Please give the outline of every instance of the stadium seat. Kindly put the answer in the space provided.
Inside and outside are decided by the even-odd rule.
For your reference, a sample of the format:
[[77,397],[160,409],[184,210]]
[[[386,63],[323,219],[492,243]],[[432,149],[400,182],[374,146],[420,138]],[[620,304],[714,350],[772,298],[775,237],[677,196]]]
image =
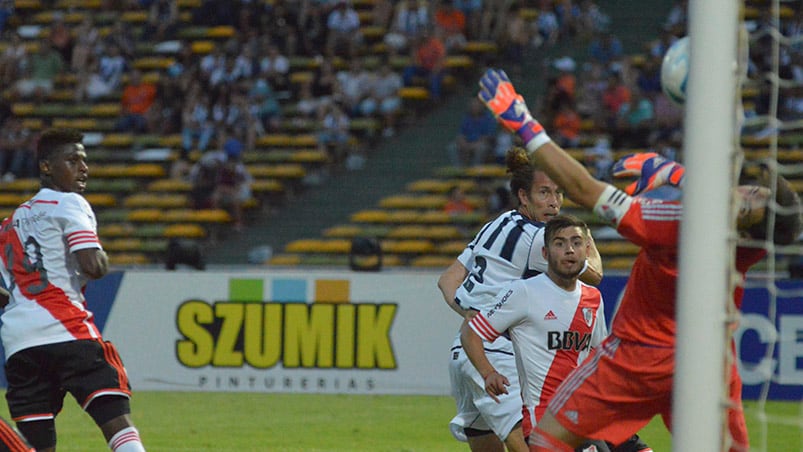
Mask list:
[[432,242],[428,240],[414,239],[409,240],[383,240],[381,242],[383,253],[394,254],[413,254],[418,255],[431,253],[435,248]]
[[192,223],[183,223],[181,224],[175,224],[166,226],[163,231],[163,236],[167,238],[172,238],[176,237],[181,238],[203,238],[207,236],[207,230],[198,224]]
[[413,258],[410,262],[411,267],[435,268],[439,268],[444,269],[450,266],[454,262],[454,258],[444,256],[430,255],[428,256],[421,256]]

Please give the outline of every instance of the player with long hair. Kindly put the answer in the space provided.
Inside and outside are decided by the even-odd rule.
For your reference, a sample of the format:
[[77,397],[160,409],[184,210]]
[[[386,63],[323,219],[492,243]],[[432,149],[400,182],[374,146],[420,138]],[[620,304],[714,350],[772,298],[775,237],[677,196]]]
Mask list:
[[[497,293],[503,285],[514,280],[531,277],[546,271],[548,265],[541,254],[544,222],[559,214],[563,199],[563,192],[542,170],[530,164],[525,149],[515,146],[506,152],[506,165],[510,178],[510,190],[518,201],[518,208],[504,212],[484,226],[455,261],[440,277],[438,285],[447,304],[462,317],[469,318],[479,311],[493,305]],[[521,425],[524,419],[526,429],[531,423],[522,417],[522,402],[519,389],[512,343],[505,335],[484,345],[495,368],[510,375],[509,394],[500,395],[496,401],[485,393],[485,382],[463,352],[459,332],[452,345],[450,357],[450,372],[452,392],[457,404],[457,413],[449,425],[456,438],[467,440],[472,450],[503,450],[502,440],[510,450],[527,450]],[[589,237],[588,263],[581,277],[591,284],[599,284],[602,278],[602,263],[592,239]]]

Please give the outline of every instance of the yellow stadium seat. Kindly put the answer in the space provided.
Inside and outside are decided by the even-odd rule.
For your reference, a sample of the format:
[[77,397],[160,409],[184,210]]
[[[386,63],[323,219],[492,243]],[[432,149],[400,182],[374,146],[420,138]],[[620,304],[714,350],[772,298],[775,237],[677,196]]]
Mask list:
[[401,224],[406,223],[417,223],[420,215],[418,211],[409,209],[401,209],[399,210],[393,210],[389,212],[388,221],[391,223]]
[[415,86],[402,87],[404,88],[399,89],[398,94],[400,98],[404,100],[415,101],[419,101],[428,100],[430,96],[428,89],[423,87]]
[[207,54],[212,52],[215,48],[215,44],[213,41],[205,40],[194,40],[191,44],[191,49],[193,53],[198,54]]
[[230,38],[235,36],[236,30],[231,26],[216,26],[208,29],[206,35],[211,38]]
[[389,212],[385,210],[362,210],[355,213],[351,215],[350,220],[356,223],[385,223],[389,222],[390,216]]
[[231,216],[226,210],[220,209],[202,209],[191,211],[189,216],[191,221],[197,222],[218,223],[227,223],[232,221]]
[[465,174],[470,177],[489,178],[504,178],[507,176],[505,167],[501,165],[480,165],[467,168],[466,167]]
[[111,194],[107,193],[89,193],[84,195],[84,196],[91,205],[96,208],[101,207],[113,207],[117,205],[117,200],[115,196]]
[[127,11],[123,12],[120,16],[120,20],[127,23],[143,23],[147,22],[148,18],[148,10],[136,10],[132,11]]
[[441,208],[446,202],[446,197],[442,195],[425,195],[421,196],[411,195],[397,195],[384,198],[379,203],[380,207],[391,209],[393,208],[398,209],[426,209]]
[[110,252],[123,251],[121,252],[132,251],[137,251],[142,249],[143,243],[142,239],[128,237],[130,238],[119,238],[105,241],[103,244],[104,249]]
[[325,229],[322,234],[324,237],[335,238],[352,238],[358,236],[362,233],[363,229],[362,227],[355,225],[338,225],[340,226],[335,226]]
[[427,256],[421,256],[413,258],[410,263],[410,267],[437,268],[445,268],[450,266],[454,262],[454,258],[450,257],[433,255]]
[[251,187],[252,192],[257,194],[272,193],[282,193],[285,189],[283,184],[279,181],[275,179],[257,179],[252,182]]
[[127,147],[133,145],[133,135],[129,134],[121,133],[117,133],[113,134],[105,134],[101,143],[102,146],[107,147]]
[[16,207],[29,199],[30,195],[19,193],[0,193],[0,206],[9,207]]
[[473,60],[470,56],[466,55],[452,55],[447,57],[444,64],[446,68],[453,69],[467,69],[471,68],[474,64]]
[[427,240],[422,240],[384,240],[381,242],[383,253],[403,254],[422,254],[431,253],[434,249],[433,243]]
[[207,233],[206,229],[201,226],[201,225],[193,223],[186,223],[184,224],[178,224],[168,225],[163,232],[163,236],[169,238],[175,237],[186,238],[202,238],[206,237]]
[[165,194],[145,193],[137,193],[126,197],[123,203],[125,207],[130,208],[182,208],[189,206],[189,200],[186,194],[182,193]]
[[120,103],[102,103],[98,104],[92,105],[88,113],[93,116],[110,117],[116,117],[120,115],[122,109]]
[[498,52],[498,47],[496,43],[492,41],[468,41],[463,48],[463,51],[469,53],[494,53]]
[[0,183],[0,190],[7,191],[29,192],[31,193],[37,191],[40,187],[40,182],[38,178],[24,178],[20,179],[17,179],[13,181]]
[[27,116],[33,114],[35,110],[35,105],[31,103],[26,103],[19,102],[12,104],[12,111],[15,116]]
[[285,253],[272,256],[267,263],[268,265],[285,266],[295,266],[299,265],[301,261],[301,257],[296,254],[289,254]]
[[99,234],[102,238],[119,237],[125,237],[133,235],[135,231],[135,227],[133,225],[126,223],[113,223],[109,224],[101,224],[99,227]]
[[456,257],[466,248],[467,242],[459,240],[452,240],[441,243],[437,246],[437,253],[449,256],[450,255]]
[[285,251],[293,253],[314,253],[319,252],[322,246],[322,240],[316,239],[300,239],[292,241],[285,246]]
[[140,57],[133,62],[133,66],[138,69],[142,70],[157,69],[165,69],[175,63],[175,59],[171,57]]
[[147,190],[153,192],[189,192],[193,185],[188,181],[180,179],[158,179],[148,184]]
[[114,252],[109,255],[109,260],[110,264],[118,266],[137,265],[145,265],[150,263],[150,259],[146,255],[142,253],[130,253]]
[[283,179],[301,179],[306,175],[306,171],[302,165],[298,164],[280,164],[260,165],[250,165],[247,167],[249,172],[254,178],[269,177]]
[[129,211],[127,217],[129,221],[136,222],[155,222],[162,221],[162,210],[156,209],[150,208],[152,209],[138,209]]

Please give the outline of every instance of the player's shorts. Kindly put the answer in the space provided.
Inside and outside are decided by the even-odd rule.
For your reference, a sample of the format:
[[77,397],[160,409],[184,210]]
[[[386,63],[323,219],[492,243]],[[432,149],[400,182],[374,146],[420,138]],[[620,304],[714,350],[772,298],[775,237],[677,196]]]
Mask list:
[[[510,383],[507,394],[498,395],[499,403],[495,402],[485,391],[484,380],[470,361],[458,342],[451,348],[449,369],[452,395],[456,403],[457,413],[450,423],[450,429],[454,437],[461,441],[467,441],[464,428],[471,428],[479,430],[492,430],[500,439],[505,440],[517,423],[522,420],[522,399],[515,359],[512,348],[503,350],[493,348],[493,344],[486,344],[486,355],[497,372],[507,377]],[[508,341],[502,338],[498,340]]]
[[567,430],[582,437],[602,439],[614,444],[620,444],[644,427],[657,414],[661,415],[667,427],[671,429],[671,410],[674,364],[674,349],[653,347],[621,340],[610,335],[559,387],[550,402],[548,409]]
[[71,393],[84,410],[97,396],[117,395],[130,398],[130,388],[128,378],[116,348],[109,342],[90,340],[76,340],[27,348],[13,354],[8,360],[5,367],[8,384],[6,396],[11,416],[16,422],[51,419],[61,410],[65,393]]

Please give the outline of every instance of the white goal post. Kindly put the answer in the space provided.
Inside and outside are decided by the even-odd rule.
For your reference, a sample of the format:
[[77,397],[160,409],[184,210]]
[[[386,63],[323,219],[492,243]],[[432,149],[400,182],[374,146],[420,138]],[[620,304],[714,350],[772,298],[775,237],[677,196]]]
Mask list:
[[733,249],[731,186],[734,179],[733,163],[736,150],[737,54],[740,2],[729,0],[691,0],[689,4],[690,70],[685,107],[684,130],[684,162],[687,168],[684,184],[684,216],[682,220],[678,280],[676,363],[673,400],[673,451],[717,451],[722,449],[724,426],[724,405],[728,400],[725,382],[728,314],[727,305],[731,300],[731,264]]

